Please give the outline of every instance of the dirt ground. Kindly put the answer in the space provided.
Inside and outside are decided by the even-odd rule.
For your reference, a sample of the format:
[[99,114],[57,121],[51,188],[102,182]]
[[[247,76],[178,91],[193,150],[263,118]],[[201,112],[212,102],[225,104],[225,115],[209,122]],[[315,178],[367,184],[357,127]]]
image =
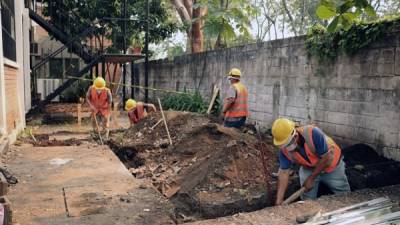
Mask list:
[[[125,114],[115,118],[108,146],[100,146],[96,137],[87,121],[80,127],[75,124],[48,125],[32,123],[7,154],[3,156],[2,161],[21,181],[15,186],[11,187],[10,195],[15,211],[17,224],[173,224],[190,223],[194,225],[211,224],[292,224],[297,216],[321,210],[326,211],[383,196],[388,196],[394,201],[399,202],[398,185],[371,190],[367,189],[350,193],[344,196],[324,196],[316,201],[308,201],[287,206],[269,207],[275,197],[276,178],[271,174],[278,169],[277,151],[271,144],[271,138],[267,135],[257,134],[254,128],[250,126],[240,130],[222,127],[214,118],[192,113],[167,111],[166,118],[173,144],[169,144],[167,133],[159,113],[153,113],[131,128],[125,129],[129,123]],[[351,185],[358,189],[400,183],[398,176],[400,169],[399,163],[379,157],[374,151],[363,146],[358,146],[343,151],[348,165],[347,170]],[[287,196],[299,188],[298,178],[295,172]],[[265,156],[265,164],[260,160]]]
[[[267,182],[275,189],[275,181],[270,174],[278,169],[278,161],[276,151],[270,144],[270,140],[264,137],[260,139],[251,129],[240,130],[227,128],[215,123],[213,119],[202,115],[192,113],[167,111],[166,118],[173,144],[169,147],[167,134],[163,123],[151,129],[161,118],[160,114],[153,114],[143,120],[138,124],[126,131],[116,132],[111,135],[111,147],[130,170],[137,178],[150,180],[157,189],[174,203],[177,216],[184,221],[223,216],[245,211],[253,211],[269,205]],[[260,154],[261,144],[268,158],[265,162],[267,171],[266,177]],[[272,200],[275,192],[273,188],[270,193]],[[295,181],[292,190],[298,185]]]
[[[17,177],[20,182],[12,186],[7,196],[11,201],[15,225],[25,225],[86,224],[175,224],[172,204],[149,184],[142,180],[135,179],[107,146],[101,146],[92,140],[88,133],[80,133],[76,134],[70,131],[60,131],[57,125],[54,133],[49,125],[44,129],[37,129],[36,131],[39,142],[43,139],[50,144],[45,147],[33,146],[27,138],[20,139],[2,158],[3,163],[13,175]],[[80,144],[74,144],[69,140],[77,140]],[[61,144],[59,147],[54,144]]]

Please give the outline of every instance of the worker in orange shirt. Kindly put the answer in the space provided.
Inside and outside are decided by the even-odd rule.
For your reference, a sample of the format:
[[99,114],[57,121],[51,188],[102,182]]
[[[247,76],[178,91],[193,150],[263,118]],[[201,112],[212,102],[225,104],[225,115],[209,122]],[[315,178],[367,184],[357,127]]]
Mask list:
[[109,124],[111,108],[112,100],[112,95],[110,90],[106,86],[106,82],[102,77],[98,77],[93,81],[93,85],[89,87],[88,91],[86,95],[86,99],[91,109],[92,113],[92,122],[93,128],[100,132],[100,126],[105,134],[106,139],[108,139],[109,133]]
[[248,92],[244,84],[240,80],[242,75],[240,70],[236,68],[232,68],[228,75],[228,79],[230,83],[230,86],[228,90],[227,95],[224,101],[224,105],[222,111],[224,118],[224,127],[232,127],[239,128],[243,126],[249,114],[248,107]]
[[149,104],[141,102],[136,102],[136,101],[132,99],[128,99],[126,102],[125,106],[125,110],[128,111],[128,115],[129,119],[131,125],[136,124],[142,119],[147,116],[148,113],[151,112],[156,111],[156,107],[152,104]]

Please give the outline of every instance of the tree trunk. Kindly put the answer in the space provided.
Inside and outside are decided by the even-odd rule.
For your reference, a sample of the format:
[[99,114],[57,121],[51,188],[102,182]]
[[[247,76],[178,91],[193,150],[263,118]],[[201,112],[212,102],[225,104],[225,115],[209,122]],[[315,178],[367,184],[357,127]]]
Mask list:
[[192,53],[202,52],[203,50],[203,46],[204,38],[202,30],[202,20],[198,19],[199,17],[200,19],[203,14],[202,13],[202,8],[195,8],[197,9],[193,9],[193,19],[195,20],[192,24],[192,28],[191,35],[192,33],[191,39],[192,37],[192,43],[191,50],[192,48]]
[[186,31],[188,40],[187,45],[187,51],[191,51],[192,53],[201,52],[203,51],[204,45],[203,47],[204,37],[202,31],[202,20],[197,20],[192,22],[193,19],[199,18],[203,15],[206,10],[199,8],[193,10],[193,4],[196,3],[196,0],[170,0],[175,7],[183,23],[191,25]]

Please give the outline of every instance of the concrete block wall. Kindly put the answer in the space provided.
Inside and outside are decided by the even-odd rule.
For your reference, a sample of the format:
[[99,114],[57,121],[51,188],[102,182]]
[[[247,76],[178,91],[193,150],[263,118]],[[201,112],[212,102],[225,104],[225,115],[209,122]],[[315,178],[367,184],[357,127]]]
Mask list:
[[[292,38],[237,47],[228,49],[178,57],[172,61],[164,60],[152,61],[150,65],[149,82],[151,87],[181,91],[198,89],[207,97],[211,97],[213,84],[220,86],[223,94],[227,91],[228,84],[225,77],[231,67],[241,68],[243,75],[243,81],[249,89],[250,122],[266,128],[270,127],[273,121],[279,117],[289,117],[303,124],[314,123],[321,128],[343,146],[358,143],[367,143],[382,153],[389,157],[400,160],[400,33],[390,33],[382,40],[363,50],[351,57],[344,55],[339,57],[336,62],[327,65],[323,65],[308,57],[304,44],[305,37]],[[150,91],[150,98],[154,98],[164,93]],[[144,78],[144,67],[140,64],[140,77]],[[143,78],[140,83],[144,85]]]

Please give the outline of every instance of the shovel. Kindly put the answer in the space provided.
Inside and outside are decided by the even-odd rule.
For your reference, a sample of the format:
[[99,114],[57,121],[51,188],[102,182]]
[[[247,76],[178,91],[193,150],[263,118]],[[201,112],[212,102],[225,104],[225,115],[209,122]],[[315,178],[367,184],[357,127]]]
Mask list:
[[97,129],[99,137],[101,144],[102,145],[104,145],[100,131],[100,129],[98,123],[97,118],[95,114],[93,114],[93,115]]
[[302,195],[305,191],[305,187],[301,187],[301,188],[285,200],[282,204],[283,205],[287,205],[293,202]]

